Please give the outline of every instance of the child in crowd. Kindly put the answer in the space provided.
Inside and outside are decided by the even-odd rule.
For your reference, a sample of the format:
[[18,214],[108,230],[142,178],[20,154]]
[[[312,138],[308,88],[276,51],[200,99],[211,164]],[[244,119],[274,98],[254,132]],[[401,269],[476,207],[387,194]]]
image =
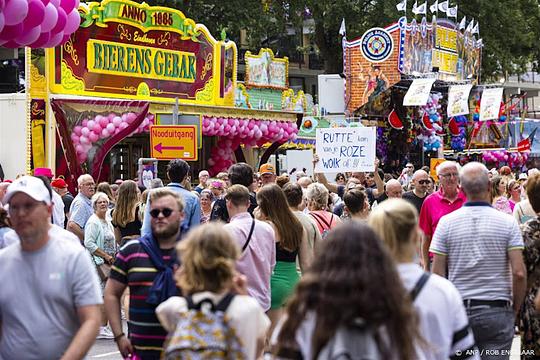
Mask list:
[[[216,320],[220,315],[216,313],[222,311],[223,324],[217,325],[225,333],[214,337],[214,341],[222,336],[227,340],[226,351],[236,359],[256,359],[263,348],[266,334],[270,325],[270,321],[255,299],[248,296],[235,294],[234,287],[235,263],[239,253],[236,244],[221,224],[209,223],[192,230],[177,246],[177,251],[180,255],[181,266],[176,273],[177,282],[185,297],[172,297],[156,308],[156,314],[162,325],[169,333],[168,345],[165,346],[165,358],[171,358],[167,354],[175,344],[183,343],[181,345],[194,350],[201,346],[192,328],[207,328],[207,324],[199,319],[203,315]],[[208,332],[204,335],[206,343],[210,343],[206,337],[212,332]]]

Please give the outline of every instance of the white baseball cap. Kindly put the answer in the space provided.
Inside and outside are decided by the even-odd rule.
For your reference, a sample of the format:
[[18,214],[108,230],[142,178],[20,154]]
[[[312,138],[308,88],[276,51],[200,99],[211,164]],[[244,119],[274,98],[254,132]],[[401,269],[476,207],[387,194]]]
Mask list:
[[527,174],[525,173],[521,173],[519,176],[518,180],[527,180],[528,178]]
[[6,194],[4,198],[4,203],[9,203],[9,202],[13,195],[20,192],[24,193],[34,199],[34,200],[46,203],[48,205],[52,205],[51,196],[46,186],[42,180],[36,177],[30,176],[22,176],[16,180],[8,186]]

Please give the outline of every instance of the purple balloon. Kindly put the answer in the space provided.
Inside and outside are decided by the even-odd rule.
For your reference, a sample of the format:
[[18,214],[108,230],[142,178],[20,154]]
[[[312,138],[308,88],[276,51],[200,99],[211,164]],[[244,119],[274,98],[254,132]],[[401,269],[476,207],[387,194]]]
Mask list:
[[63,37],[63,33],[61,31],[60,33],[52,35],[47,43],[43,45],[43,48],[50,48],[55,47],[59,45]]
[[39,25],[43,22],[45,14],[45,7],[41,1],[42,0],[29,0],[28,5],[28,14],[25,19],[24,24],[25,29],[30,29],[35,27]]
[[59,8],[57,9],[58,13],[58,18],[56,24],[51,31],[51,33],[55,34],[59,32],[64,32],[64,29],[67,21],[67,17],[66,13],[63,8]]
[[23,31],[23,33],[15,39],[15,43],[16,42],[24,46],[26,46],[33,43],[38,40],[41,34],[41,27],[39,26],[35,26],[35,27],[28,30]]
[[32,48],[40,48],[48,42],[50,38],[50,33],[46,32],[42,32],[37,40],[33,43],[29,45]]
[[24,20],[28,13],[28,4],[27,0],[8,0],[5,5],[4,10],[3,8],[3,13],[5,17],[5,21],[6,25],[13,25],[21,23]]
[[0,14],[0,33],[2,32],[5,25],[5,20],[4,15],[1,11]]
[[69,13],[67,17],[67,21],[64,29],[64,33],[66,34],[70,34],[76,31],[78,28],[80,24],[80,19],[81,21],[80,15],[77,9],[74,9]]
[[50,0],[41,0],[44,6],[47,6],[49,4]]
[[5,6],[5,0],[0,0],[0,10],[3,10]]
[[[50,32],[55,26],[57,22],[58,18],[58,11],[56,7],[51,3],[49,3],[45,8],[45,16],[41,25],[42,28],[42,32]],[[52,35],[57,35],[53,33]]]
[[77,2],[77,0],[61,0],[60,4],[60,8],[61,8],[68,14],[78,5]]
[[23,29],[23,24],[21,23],[16,24],[18,25],[5,25],[4,28],[0,34],[0,40],[8,41],[13,39],[17,37],[22,33]]
[[56,8],[60,7],[60,0],[50,0],[50,4],[51,2],[54,6]]

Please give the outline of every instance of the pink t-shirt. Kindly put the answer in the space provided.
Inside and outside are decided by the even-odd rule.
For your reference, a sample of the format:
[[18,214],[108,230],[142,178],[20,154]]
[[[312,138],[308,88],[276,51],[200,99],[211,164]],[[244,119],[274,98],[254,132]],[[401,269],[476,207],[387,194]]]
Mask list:
[[[271,306],[270,278],[276,262],[275,251],[275,233],[271,225],[263,221],[255,220],[255,224],[252,236],[247,248],[240,256],[236,264],[236,269],[247,277],[247,290],[249,295],[257,300],[263,309],[267,311]],[[241,250],[246,242],[250,231],[253,219],[250,213],[246,212],[234,216],[230,220],[224,227],[231,235]]]
[[465,195],[462,191],[459,191],[457,199],[451,203],[449,200],[444,198],[442,193],[440,190],[428,196],[425,200],[422,206],[419,219],[419,226],[426,236],[430,238],[432,237],[440,219],[444,216],[462,207],[467,199]]

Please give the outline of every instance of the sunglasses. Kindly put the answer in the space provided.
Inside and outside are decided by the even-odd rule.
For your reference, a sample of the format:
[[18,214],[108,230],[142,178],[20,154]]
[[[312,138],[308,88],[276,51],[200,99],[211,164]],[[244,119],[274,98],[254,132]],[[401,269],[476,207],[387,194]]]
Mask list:
[[418,183],[422,185],[425,185],[430,183],[430,180],[419,180]]
[[154,209],[149,212],[152,218],[158,218],[161,212],[166,219],[168,217],[175,211],[169,208],[165,208],[163,209]]

